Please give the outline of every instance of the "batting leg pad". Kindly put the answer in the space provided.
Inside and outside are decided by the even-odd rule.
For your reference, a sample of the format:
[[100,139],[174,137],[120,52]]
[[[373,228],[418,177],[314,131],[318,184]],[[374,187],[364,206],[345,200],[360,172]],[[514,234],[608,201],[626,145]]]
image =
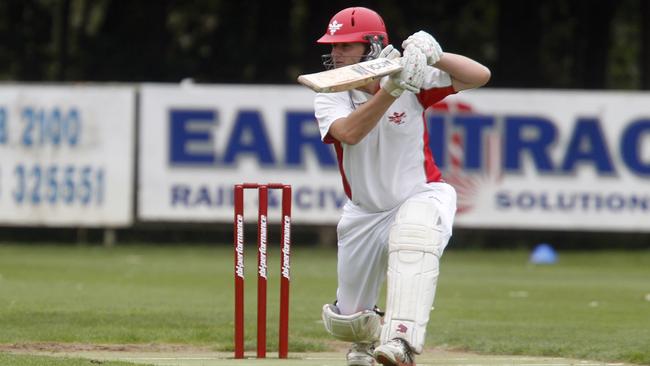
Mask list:
[[400,207],[390,232],[388,261],[386,317],[381,336],[381,344],[396,338],[405,339],[415,353],[421,353],[424,345],[427,324],[434,299],[439,271],[439,259],[444,249],[438,209],[432,202],[424,200],[408,200]]
[[366,310],[349,315],[341,315],[338,308],[334,305],[330,304],[323,305],[322,318],[326,329],[335,339],[357,343],[373,343],[379,340],[381,329],[381,316],[372,310]]

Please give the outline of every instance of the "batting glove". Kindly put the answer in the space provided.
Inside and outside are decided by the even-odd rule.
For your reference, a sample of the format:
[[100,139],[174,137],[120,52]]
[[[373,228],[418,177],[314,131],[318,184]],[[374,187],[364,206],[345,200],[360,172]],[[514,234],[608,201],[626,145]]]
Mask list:
[[418,31],[412,35],[407,38],[402,44],[403,49],[413,48],[417,48],[426,56],[428,65],[432,65],[438,62],[443,55],[443,51],[441,47],[434,37],[428,33],[423,31]]
[[382,50],[378,56],[378,58],[386,58],[392,60],[400,57],[401,56],[400,51],[396,49],[390,44],[385,47]]
[[412,48],[404,51],[404,56],[399,60],[403,67],[402,71],[383,78],[381,82],[381,86],[383,89],[394,97],[399,97],[405,89],[413,93],[419,93],[424,81],[426,65],[426,57],[418,48]]
[[[385,89],[388,93],[397,98],[402,94],[403,90],[399,85],[390,80],[389,81],[389,77],[385,77],[381,82],[381,87]],[[400,52],[396,49],[390,44],[389,44],[381,51],[378,57],[379,58],[395,59],[401,56]]]

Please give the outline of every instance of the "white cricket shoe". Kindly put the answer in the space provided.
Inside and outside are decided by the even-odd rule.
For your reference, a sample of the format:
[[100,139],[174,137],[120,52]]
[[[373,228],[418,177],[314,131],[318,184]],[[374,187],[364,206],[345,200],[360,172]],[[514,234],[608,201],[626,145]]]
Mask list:
[[386,343],[379,346],[374,350],[374,357],[379,363],[385,366],[415,366],[415,362],[413,354],[410,347],[406,341],[397,338],[392,340],[391,340]]
[[369,343],[353,343],[351,347],[346,356],[348,366],[375,366],[375,360],[373,356],[374,345]]

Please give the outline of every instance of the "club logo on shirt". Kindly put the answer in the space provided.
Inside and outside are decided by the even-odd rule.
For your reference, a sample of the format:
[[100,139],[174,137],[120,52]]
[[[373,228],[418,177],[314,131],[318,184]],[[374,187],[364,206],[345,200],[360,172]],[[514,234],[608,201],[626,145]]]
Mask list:
[[335,19],[333,22],[329,24],[328,28],[331,35],[334,35],[343,25],[342,23],[338,23],[337,19],[336,21]]
[[403,124],[405,121],[405,112],[400,113],[396,112],[392,112],[394,113],[388,117],[389,121],[394,124],[399,125]]
[[407,326],[402,323],[401,323],[397,325],[396,331],[399,333],[406,333],[408,330]]

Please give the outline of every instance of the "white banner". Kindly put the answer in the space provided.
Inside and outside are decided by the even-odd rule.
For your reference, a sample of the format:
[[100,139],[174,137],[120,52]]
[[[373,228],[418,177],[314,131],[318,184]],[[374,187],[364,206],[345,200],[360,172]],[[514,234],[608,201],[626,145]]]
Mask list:
[[432,146],[440,164],[446,168],[445,177],[457,188],[459,209],[456,223],[461,227],[550,229],[604,231],[650,231],[650,95],[640,93],[499,90],[476,90],[449,97],[430,117]]
[[[142,220],[232,222],[234,215],[232,201],[233,184],[246,182],[291,184],[293,191],[293,221],[300,223],[336,223],[346,198],[342,186],[335,155],[332,147],[321,142],[312,107],[313,93],[303,88],[288,86],[211,86],[191,85],[185,87],[149,84],[141,87],[140,128],[140,174],[138,218]],[[279,219],[280,191],[272,190],[269,194],[269,220],[276,223]],[[245,190],[245,214],[252,218],[257,211],[257,191]]]
[[134,107],[135,95],[134,88],[123,87],[75,86],[41,86],[2,85],[0,89],[0,224],[84,227],[115,227],[132,225],[133,219],[134,128]]
[[[457,226],[483,228],[650,231],[650,96],[638,93],[495,90],[485,89],[462,93],[448,98],[427,115],[431,148],[445,178],[457,188],[459,199]],[[243,182],[292,184],[294,221],[298,223],[335,224],[345,200],[335,155],[331,147],[321,143],[313,112],[313,92],[299,86],[186,86],[149,84],[142,87],[140,114],[140,151],[139,220],[155,221],[233,222],[232,185]],[[255,193],[247,191],[246,210],[250,218],[257,210]],[[278,207],[279,192],[272,192],[271,210]],[[277,222],[278,214],[270,214],[270,220]]]

